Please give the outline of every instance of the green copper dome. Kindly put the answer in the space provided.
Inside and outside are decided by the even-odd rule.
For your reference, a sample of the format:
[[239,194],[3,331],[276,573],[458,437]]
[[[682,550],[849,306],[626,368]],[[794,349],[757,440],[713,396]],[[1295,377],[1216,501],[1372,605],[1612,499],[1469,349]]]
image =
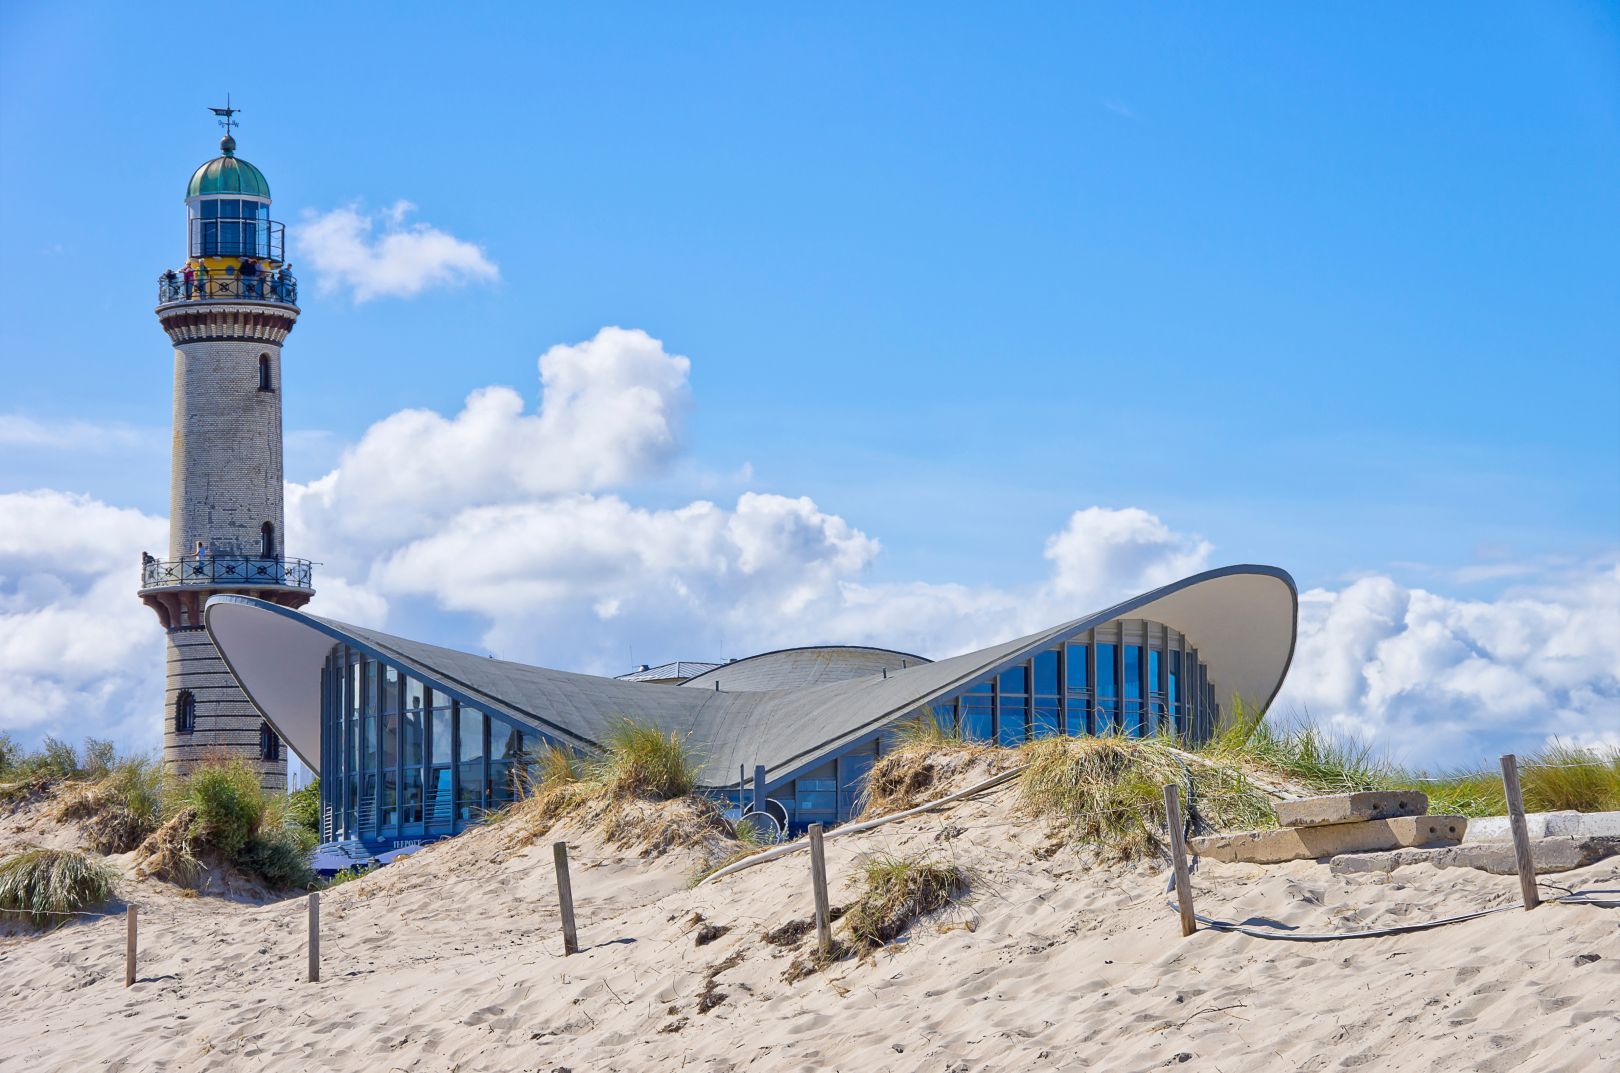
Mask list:
[[193,174],[188,185],[187,198],[215,194],[250,195],[269,199],[271,195],[267,180],[258,168],[234,156],[235,142],[228,134],[221,142],[222,155],[201,165]]

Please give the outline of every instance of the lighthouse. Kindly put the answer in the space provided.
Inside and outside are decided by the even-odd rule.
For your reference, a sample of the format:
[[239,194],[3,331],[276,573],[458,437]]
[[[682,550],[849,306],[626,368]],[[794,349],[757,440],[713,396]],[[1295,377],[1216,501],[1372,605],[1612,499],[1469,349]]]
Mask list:
[[218,155],[194,170],[186,191],[186,244],[184,261],[159,276],[156,314],[175,350],[169,544],[162,557],[143,553],[139,597],[155,611],[167,637],[163,729],[165,767],[181,775],[200,762],[225,755],[242,758],[257,770],[264,789],[280,792],[286,789],[287,763],[283,743],[240,688],[204,629],[203,607],[214,594],[244,594],[296,609],[314,594],[311,563],[286,556],[283,542],[282,347],[299,316],[297,285],[285,257],[283,224],[270,219],[271,193],[262,171],[236,155],[234,107],[213,109],[225,130]]

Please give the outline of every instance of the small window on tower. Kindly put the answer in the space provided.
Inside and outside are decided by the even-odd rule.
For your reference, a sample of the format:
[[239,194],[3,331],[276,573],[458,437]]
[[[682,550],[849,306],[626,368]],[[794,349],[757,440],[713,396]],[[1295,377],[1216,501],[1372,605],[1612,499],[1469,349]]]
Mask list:
[[278,761],[280,757],[280,739],[268,723],[261,723],[260,736],[260,751],[262,760],[268,762]]
[[183,690],[178,695],[175,702],[175,730],[180,733],[190,733],[195,730],[196,706],[194,695],[188,690]]
[[267,521],[261,525],[261,541],[260,558],[275,558],[275,540],[274,525]]
[[273,391],[271,376],[271,364],[268,354],[260,354],[258,361],[258,391]]

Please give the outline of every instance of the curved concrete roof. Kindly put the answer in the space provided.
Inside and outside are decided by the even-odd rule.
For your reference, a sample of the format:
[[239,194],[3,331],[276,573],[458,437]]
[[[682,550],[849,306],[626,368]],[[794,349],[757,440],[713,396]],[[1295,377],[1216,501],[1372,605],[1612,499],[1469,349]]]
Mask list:
[[248,697],[307,765],[320,770],[320,672],[332,643],[340,640],[400,664],[432,685],[578,746],[593,748],[619,719],[633,718],[688,737],[704,762],[700,780],[708,786],[730,785],[740,767],[765,766],[771,784],[792,775],[833,751],[866,738],[930,701],[959,692],[998,666],[1115,619],[1142,618],[1160,621],[1188,637],[1208,667],[1217,698],[1238,694],[1265,707],[1273,700],[1291,662],[1297,627],[1297,593],[1290,575],[1276,567],[1246,565],[1210,570],[1037,633],[977,651],[889,672],[783,689],[741,692],[623,681],[494,660],[312,616],[249,597],[228,595],[212,597],[205,611],[206,629]]
[[694,676],[681,684],[685,686],[713,689],[735,692],[766,691],[814,685],[891,672],[932,661],[910,653],[864,646],[810,646],[767,652],[726,663]]

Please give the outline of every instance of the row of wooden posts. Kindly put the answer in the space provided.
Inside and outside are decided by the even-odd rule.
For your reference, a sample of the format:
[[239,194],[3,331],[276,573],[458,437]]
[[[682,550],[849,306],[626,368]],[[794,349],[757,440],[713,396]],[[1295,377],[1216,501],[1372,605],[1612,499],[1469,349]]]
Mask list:
[[[1501,756],[1504,785],[1524,908],[1528,911],[1540,904],[1527,830],[1515,755]],[[1163,788],[1182,936],[1191,936],[1197,928],[1178,785],[1171,783]],[[810,865],[818,951],[825,956],[832,950],[831,921],[822,824],[811,824],[808,832]],[[553,844],[564,952],[565,957],[579,952],[579,948],[566,843],[560,841]],[[307,981],[320,981],[319,892],[308,894]],[[135,982],[137,958],[137,906],[126,907],[126,988]]]

